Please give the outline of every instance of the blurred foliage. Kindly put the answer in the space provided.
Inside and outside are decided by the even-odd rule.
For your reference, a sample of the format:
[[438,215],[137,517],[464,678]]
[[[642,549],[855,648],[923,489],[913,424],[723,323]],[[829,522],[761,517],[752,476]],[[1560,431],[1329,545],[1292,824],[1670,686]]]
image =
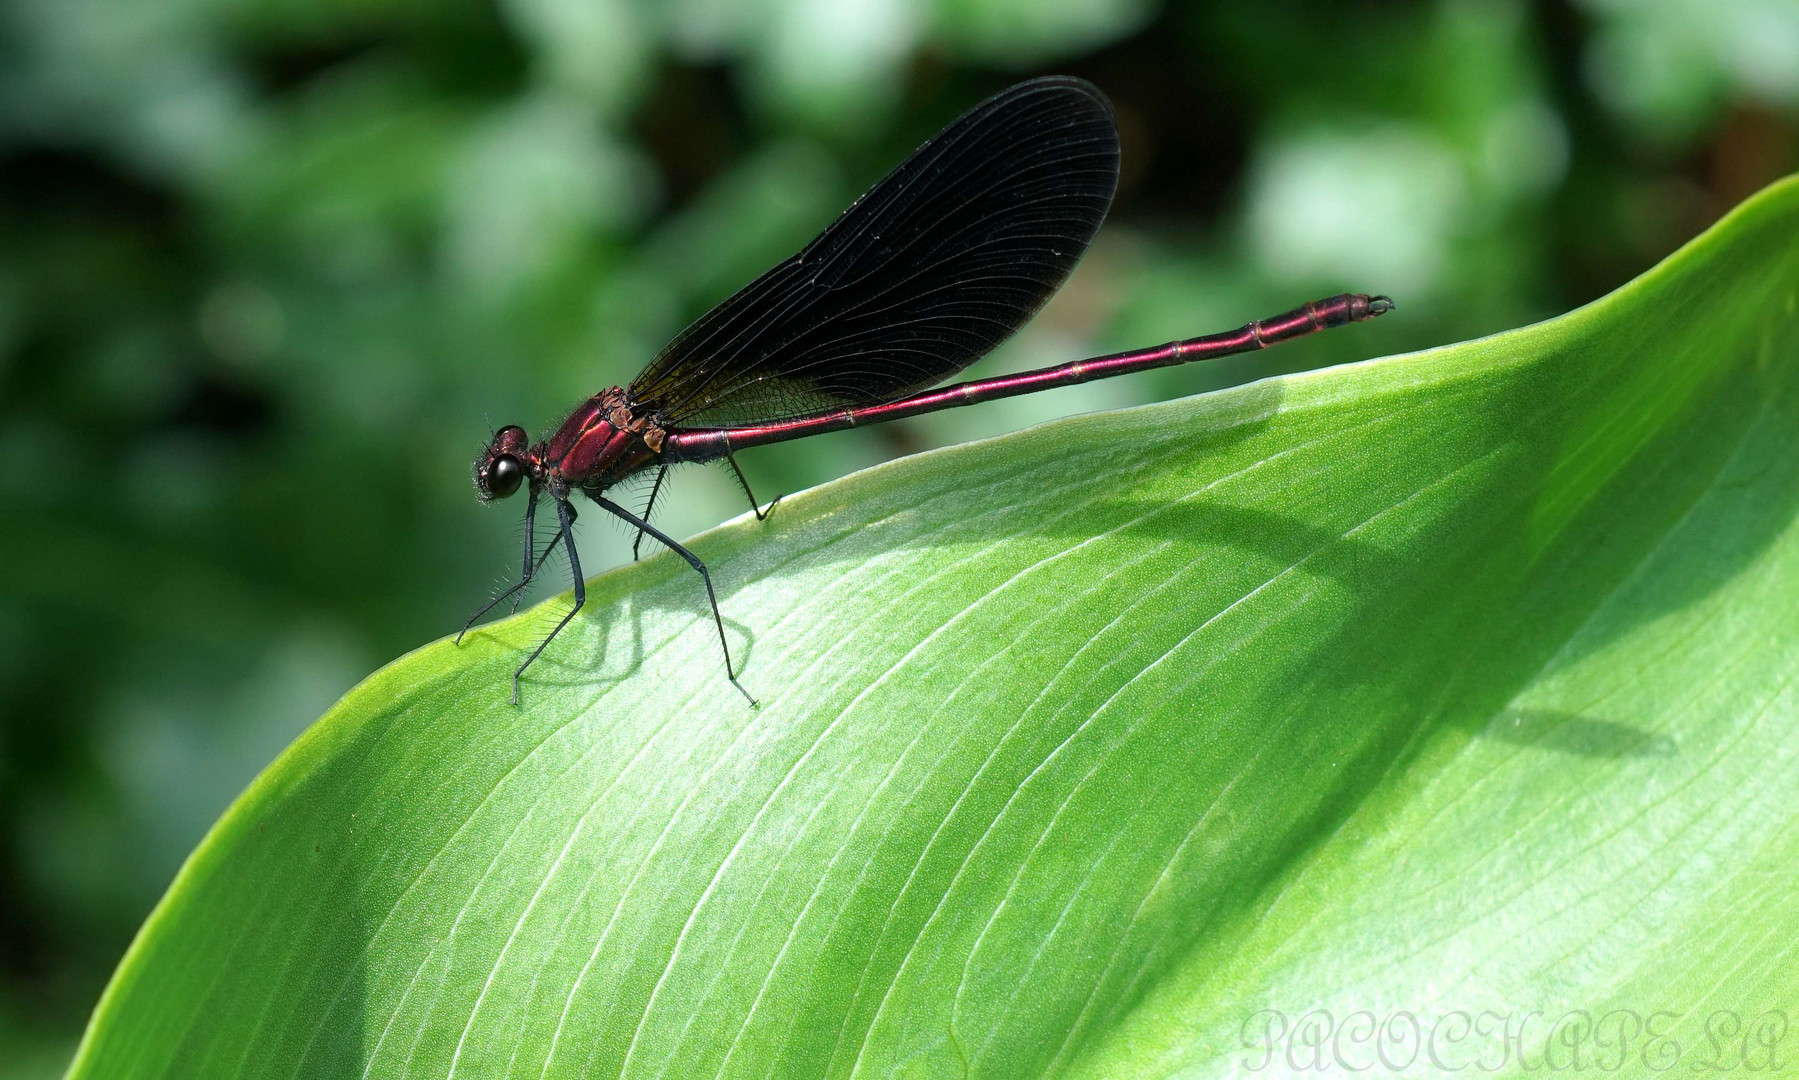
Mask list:
[[[8,570],[0,590],[0,1059],[56,1061],[147,908],[208,824],[261,765],[355,680],[388,658],[451,630],[516,557],[515,515],[474,505],[467,466],[492,424],[548,425],[587,393],[625,379],[686,321],[801,243],[919,140],[983,95],[1025,75],[1058,70],[1094,80],[1118,106],[1126,162],[1114,218],[1062,297],[979,370],[1018,368],[1215,330],[1345,287],[1394,294],[1397,316],[1253,357],[1141,376],[757,452],[744,462],[762,499],[889,457],[1069,413],[1190,393],[1271,373],[1484,334],[1578,305],[1621,283],[1799,160],[1799,7],[1790,0],[1165,4],[1147,0],[312,0],[6,0],[0,10],[0,534]],[[698,467],[677,474],[660,520],[681,535],[743,509],[727,477]],[[581,542],[595,570],[628,556],[628,538],[594,518]]]

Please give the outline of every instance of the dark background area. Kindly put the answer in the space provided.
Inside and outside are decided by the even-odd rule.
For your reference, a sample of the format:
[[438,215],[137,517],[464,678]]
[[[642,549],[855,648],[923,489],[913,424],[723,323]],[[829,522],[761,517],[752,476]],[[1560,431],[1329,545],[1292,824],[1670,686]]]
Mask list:
[[[353,682],[400,653],[451,631],[516,560],[517,506],[476,506],[468,466],[492,425],[544,428],[585,395],[627,378],[687,321],[799,245],[920,140],[984,95],[1032,73],[1066,72],[1092,79],[1114,99],[1125,143],[1121,189],[1110,223],[1061,297],[976,372],[1018,369],[1223,329],[1344,289],[1391,293],[1395,315],[1260,355],[1093,385],[750,453],[743,463],[764,500],[893,456],[1079,412],[1193,393],[1274,373],[1457,341],[1553,315],[1615,289],[1799,161],[1799,7],[1788,0],[1167,4],[1144,0],[665,0],[8,0],[0,5],[0,860],[0,1077],[55,1075],[129,937],[207,826],[255,773]],[[683,536],[743,510],[725,473],[695,467],[676,474],[658,520]],[[589,514],[581,544],[594,572],[627,557],[628,537]]]

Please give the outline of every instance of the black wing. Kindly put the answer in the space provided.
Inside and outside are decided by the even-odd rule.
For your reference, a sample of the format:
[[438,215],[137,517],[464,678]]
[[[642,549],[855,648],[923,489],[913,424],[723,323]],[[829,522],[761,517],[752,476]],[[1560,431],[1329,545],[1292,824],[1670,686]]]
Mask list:
[[963,369],[1017,331],[1062,284],[1084,253],[1109,208],[1116,184],[1119,150],[1112,108],[1096,88],[1080,79],[1049,76],[1015,85],[976,106],[927,142],[852,205],[800,253],[781,263],[697,320],[670,343],[632,382],[631,397],[672,424],[725,427],[781,420],[887,401],[924,389]]

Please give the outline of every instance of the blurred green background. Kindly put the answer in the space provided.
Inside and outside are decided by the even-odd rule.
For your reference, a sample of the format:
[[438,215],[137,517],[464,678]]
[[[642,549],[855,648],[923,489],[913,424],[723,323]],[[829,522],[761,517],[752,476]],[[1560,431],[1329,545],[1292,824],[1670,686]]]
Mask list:
[[[402,652],[452,630],[517,560],[518,505],[477,506],[468,466],[493,424],[541,429],[590,392],[625,380],[687,321],[799,245],[921,139],[981,97],[1025,75],[1060,71],[1090,78],[1114,99],[1124,140],[1123,176],[1112,219],[1071,283],[1037,322],[976,370],[1018,369],[1223,329],[1341,289],[1390,292],[1396,315],[1248,358],[1124,379],[749,453],[743,463],[763,500],[887,458],[1067,414],[1188,394],[1269,374],[1473,337],[1557,313],[1612,290],[1799,161],[1799,4],[1789,0],[1614,0],[1193,4],[1125,0],[9,0],[0,5],[0,904],[0,1077],[54,1075],[129,937],[207,824],[278,750],[357,679]],[[681,536],[743,511],[726,473],[697,466],[675,474],[658,520]],[[628,557],[628,536],[590,513],[580,542],[591,573]]]

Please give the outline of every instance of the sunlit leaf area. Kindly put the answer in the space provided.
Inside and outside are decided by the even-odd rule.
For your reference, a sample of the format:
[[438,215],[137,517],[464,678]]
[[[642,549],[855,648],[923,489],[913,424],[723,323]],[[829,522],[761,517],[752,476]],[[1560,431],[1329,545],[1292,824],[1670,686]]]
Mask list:
[[1472,342],[1046,425],[864,471],[787,499],[774,521],[741,520],[695,540],[720,579],[758,709],[727,687],[687,569],[667,555],[595,579],[595,605],[509,702],[507,675],[561,602],[407,655],[353,690],[258,778],[198,849],[147,923],[102,999],[71,1077],[1164,1077],[1538,1072],[1609,1062],[1608,1075],[1769,1066],[1786,1050],[1799,930],[1799,779],[1792,770],[1799,681],[1799,182],[1768,191],[1640,280],[1563,318]]
[[[467,643],[419,652],[357,690],[225,819],[115,984],[83,1069],[251,1070],[304,1061],[347,1075],[1225,1075],[1242,1065],[1241,1021],[1258,1009],[1628,1005],[1793,1004],[1780,965],[1795,801],[1777,785],[1790,706],[1791,492],[1793,193],[1787,188],[1605,304],[1514,337],[1054,428],[870,472],[702,540],[764,711],[732,710],[684,566],[664,555],[595,583],[594,604],[521,712],[503,706],[508,657],[555,621],[553,601]],[[1613,293],[1799,163],[1799,11],[1767,0],[1181,4],[1144,0],[323,2],[14,0],[0,7],[0,796],[0,1079],[60,1076],[125,949],[209,827],[279,753],[370,672],[453,631],[518,562],[517,507],[476,505],[468,462],[501,423],[541,430],[592,391],[624,381],[689,320],[807,239],[921,139],[990,92],[1031,74],[1065,71],[1098,84],[1116,105],[1124,157],[1114,214],[1064,292],[977,375],[1216,331],[1343,289],[1392,294],[1393,315],[1256,355],[1074,388],[746,453],[742,464],[764,501],[928,448],[1530,325]],[[656,520],[685,538],[746,509],[727,471],[676,471]],[[631,559],[629,534],[585,515],[581,558],[590,575]],[[463,914],[489,920],[463,952],[399,933]],[[242,1038],[205,1041],[194,1003],[242,1019]],[[356,848],[351,812],[378,819],[384,842]],[[259,911],[293,929],[244,946]],[[1676,936],[1754,916],[1686,951]],[[236,925],[206,923],[200,902],[231,901]],[[310,1043],[290,1013],[340,1022]],[[529,605],[568,587],[555,563]]]

